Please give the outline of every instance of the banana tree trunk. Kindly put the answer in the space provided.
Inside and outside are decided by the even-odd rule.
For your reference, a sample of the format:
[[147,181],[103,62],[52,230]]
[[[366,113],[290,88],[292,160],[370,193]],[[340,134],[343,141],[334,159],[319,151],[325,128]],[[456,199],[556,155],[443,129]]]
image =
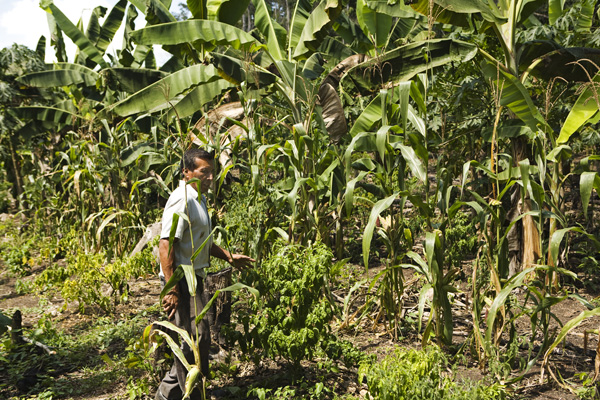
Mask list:
[[20,165],[15,149],[12,137],[8,139],[9,146],[13,167],[15,178],[15,183],[17,195],[16,200],[17,207],[20,208],[20,198],[23,191],[23,186],[20,169]]

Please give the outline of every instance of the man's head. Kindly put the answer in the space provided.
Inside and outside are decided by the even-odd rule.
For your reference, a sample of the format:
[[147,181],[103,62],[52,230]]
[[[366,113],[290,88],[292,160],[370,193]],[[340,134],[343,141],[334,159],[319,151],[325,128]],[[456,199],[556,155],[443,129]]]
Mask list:
[[[205,193],[212,186],[214,169],[214,158],[211,153],[201,149],[190,149],[185,151],[182,164],[182,172],[185,182],[195,178],[199,179],[201,183],[200,188],[200,193]],[[194,182],[191,184],[194,189],[198,190],[197,184]]]

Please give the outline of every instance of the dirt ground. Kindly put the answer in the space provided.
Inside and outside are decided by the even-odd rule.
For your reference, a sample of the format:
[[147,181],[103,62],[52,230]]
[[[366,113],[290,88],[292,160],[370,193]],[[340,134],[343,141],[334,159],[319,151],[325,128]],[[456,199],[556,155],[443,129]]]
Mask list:
[[[15,290],[16,279],[3,272],[0,276],[0,309],[5,313],[19,309],[23,311],[23,327],[34,327],[41,313],[51,314],[55,324],[68,332],[73,326],[94,318],[94,314],[81,314],[72,306],[63,311],[63,299],[53,298],[45,302],[41,311],[39,298],[34,294],[18,295]],[[564,379],[574,383],[579,383],[574,374],[585,373],[593,375],[599,333],[585,333],[600,327],[600,318],[595,317],[587,320],[567,335],[564,344],[555,350],[550,358],[550,367]],[[209,386],[211,390],[222,389],[226,394],[225,398],[244,398],[250,386],[259,382],[265,387],[280,387],[291,384],[288,365],[269,360],[257,366],[249,362],[236,362],[238,372],[234,374],[219,373]],[[365,318],[351,330],[342,332],[342,336],[352,342],[360,349],[381,359],[396,347],[421,347],[421,341],[415,330],[402,331],[399,340],[392,340],[383,323],[374,323],[372,318]],[[466,343],[464,361],[457,364],[458,376],[476,380],[489,376],[490,372],[480,370],[469,353],[472,325],[469,294],[460,291],[454,299],[454,342],[457,348]],[[510,386],[514,391],[515,398],[526,399],[577,399],[575,395],[557,383],[546,373],[544,383],[540,384],[540,361],[518,382]],[[309,382],[321,381],[339,395],[347,394],[366,399],[366,384],[358,382],[357,369],[340,367],[337,373],[324,373],[316,367],[315,363],[304,363],[305,380]],[[130,296],[128,302],[118,306],[115,315],[125,316],[134,315],[158,303],[160,283],[157,276],[130,282]],[[569,298],[551,308],[558,321],[565,323],[586,309],[577,299]],[[76,399],[102,399],[125,398],[127,377],[122,377],[109,387],[100,388],[97,393],[89,393]],[[407,285],[407,296],[405,300],[405,308],[408,315],[416,310],[417,294]],[[565,285],[569,293],[576,293],[590,301],[596,298],[598,294],[573,285]],[[516,324],[517,334],[526,338],[531,337],[530,322],[522,317]],[[75,381],[82,376],[82,371],[68,371],[63,378]],[[37,267],[27,279],[33,279],[42,269]],[[405,280],[414,285],[415,279],[409,274]],[[230,355],[234,360],[240,355],[234,349]],[[557,320],[552,320],[552,329],[559,329]],[[337,294],[338,299],[346,295],[341,289]],[[371,268],[370,274],[377,274],[377,268]],[[223,366],[213,364],[212,368],[217,370]],[[523,301],[523,294],[518,294],[519,302]],[[541,343],[543,338],[535,338],[536,343]]]

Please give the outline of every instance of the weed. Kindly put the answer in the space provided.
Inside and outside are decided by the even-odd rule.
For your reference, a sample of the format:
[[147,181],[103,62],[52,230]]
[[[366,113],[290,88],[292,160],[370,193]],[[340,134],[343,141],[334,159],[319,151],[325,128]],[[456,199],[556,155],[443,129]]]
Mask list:
[[128,301],[129,292],[128,279],[138,278],[155,272],[156,262],[152,253],[152,246],[148,246],[145,250],[129,258],[122,260],[117,260],[113,263],[107,263],[103,253],[87,254],[80,251],[67,256],[66,265],[54,264],[44,270],[34,281],[34,286],[41,291],[47,291],[60,290],[62,296],[65,300],[65,307],[70,303],[77,302],[80,313],[85,311],[86,306],[94,305],[99,307],[106,312],[111,312],[117,304]]
[[370,394],[379,399],[467,399],[503,399],[507,396],[503,387],[497,383],[487,386],[480,383],[474,384],[459,384],[447,373],[448,361],[442,351],[437,346],[430,346],[425,350],[405,350],[399,349],[378,363],[366,362],[361,363],[359,370],[359,382],[366,378]]

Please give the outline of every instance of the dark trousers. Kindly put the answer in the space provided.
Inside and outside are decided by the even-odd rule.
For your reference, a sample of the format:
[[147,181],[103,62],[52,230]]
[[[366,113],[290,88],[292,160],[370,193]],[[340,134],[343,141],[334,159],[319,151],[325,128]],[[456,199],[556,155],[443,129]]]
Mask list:
[[[191,297],[188,289],[187,282],[183,278],[179,283],[179,300],[174,319],[175,325],[186,330],[194,342],[196,341],[196,330],[198,330],[198,346],[201,359],[201,371],[204,376],[208,376],[209,368],[210,330],[208,320],[206,316],[197,326],[194,322],[196,317],[196,313],[200,314],[206,303],[204,292],[204,283],[203,279],[197,276],[197,288],[195,297]],[[171,370],[165,376],[159,386],[159,390],[163,396],[170,400],[181,400],[185,391],[185,385],[186,377],[188,372],[185,367],[176,356]],[[180,346],[189,364],[195,364],[193,352],[187,343],[179,338]],[[193,400],[201,398],[198,390],[195,390],[190,398]],[[174,338],[178,336],[175,332],[170,332]]]

